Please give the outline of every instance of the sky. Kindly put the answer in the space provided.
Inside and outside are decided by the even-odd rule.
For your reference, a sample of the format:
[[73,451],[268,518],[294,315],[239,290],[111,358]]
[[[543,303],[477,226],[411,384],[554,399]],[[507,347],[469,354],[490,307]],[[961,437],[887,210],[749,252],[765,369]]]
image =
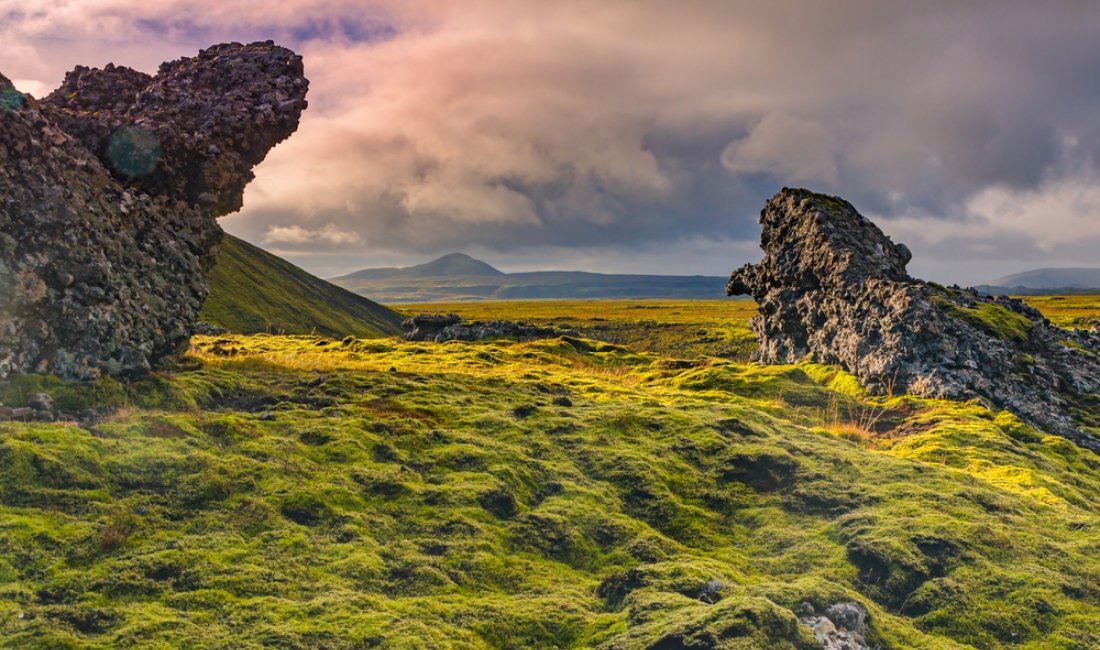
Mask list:
[[1051,266],[1100,266],[1100,3],[1081,1],[900,1],[516,0],[285,0],[265,3],[224,0],[0,0],[0,69],[21,91],[46,95],[74,65],[102,66],[109,62],[153,73],[160,64],[218,42],[272,39],[304,55],[310,103],[297,132],[258,167],[241,212],[221,219],[224,228],[325,277],[367,267],[416,264],[448,252],[464,251],[507,271],[546,269],[720,275],[760,258],[757,217],[765,200],[786,185],[840,195],[914,252],[911,273],[944,283],[975,284],[1021,270]]

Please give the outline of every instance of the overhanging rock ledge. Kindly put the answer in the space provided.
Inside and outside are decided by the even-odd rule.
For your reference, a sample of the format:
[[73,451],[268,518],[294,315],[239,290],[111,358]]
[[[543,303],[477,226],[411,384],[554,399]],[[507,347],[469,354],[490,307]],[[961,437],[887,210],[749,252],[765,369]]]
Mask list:
[[101,69],[78,67],[67,75],[62,86],[40,102],[16,90],[8,79],[0,75],[0,380],[19,373],[49,372],[64,378],[142,374],[168,356],[184,350],[207,291],[205,276],[218,252],[222,233],[216,218],[240,208],[244,188],[270,149],[296,131],[308,88],[301,57],[269,41],[244,45],[237,43],[218,44],[194,56],[162,64],[156,77],[113,64]]

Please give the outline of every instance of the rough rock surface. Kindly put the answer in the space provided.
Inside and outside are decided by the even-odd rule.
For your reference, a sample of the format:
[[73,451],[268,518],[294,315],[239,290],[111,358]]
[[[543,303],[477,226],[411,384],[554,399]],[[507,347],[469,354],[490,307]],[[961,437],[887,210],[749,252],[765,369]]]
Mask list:
[[909,393],[935,398],[970,399],[1011,411],[1036,427],[1065,437],[1096,451],[1100,446],[1100,332],[1072,331],[1056,328],[1036,310],[1015,299],[982,297],[971,289],[948,288],[911,278],[905,268],[912,255],[904,245],[896,244],[844,200],[799,189],[784,189],[767,202],[761,214],[763,261],[734,271],[727,286],[728,295],[751,294],[760,305],[751,324],[759,343],[759,360],[768,363],[791,363],[810,356],[820,362],[839,365],[856,376],[874,394]]
[[800,607],[798,622],[811,629],[817,642],[821,644],[825,650],[872,650],[866,639],[869,629],[866,622],[868,614],[858,603],[839,603],[829,606],[824,613],[817,613],[809,603],[803,603]]
[[404,338],[411,341],[425,341],[442,342],[452,340],[469,341],[502,338],[525,341],[562,336],[576,336],[577,332],[570,330],[535,326],[509,321],[465,322],[456,314],[443,315],[439,314],[421,314],[403,321],[402,326],[405,331]]
[[222,232],[215,219],[239,208],[254,165],[296,129],[308,87],[300,57],[289,50],[267,43],[217,45],[194,56],[163,64],[155,78],[125,67],[77,68],[67,75],[63,86],[40,102],[19,92],[0,76],[0,379],[15,373],[48,372],[67,378],[141,374],[162,358],[184,349],[207,291],[204,279],[218,252]]

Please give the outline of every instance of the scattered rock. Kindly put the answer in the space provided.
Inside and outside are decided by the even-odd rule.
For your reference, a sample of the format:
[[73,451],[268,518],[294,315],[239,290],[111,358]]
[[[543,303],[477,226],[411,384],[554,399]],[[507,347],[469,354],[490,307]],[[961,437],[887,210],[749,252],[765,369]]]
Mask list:
[[40,102],[17,91],[0,75],[0,380],[16,373],[49,372],[64,378],[143,374],[163,358],[184,351],[207,290],[204,277],[217,255],[222,234],[215,218],[238,209],[253,166],[296,129],[308,88],[300,58],[289,50],[268,43],[223,44],[161,66],[156,77],[113,64],[101,69],[78,67],[66,76],[63,86]]
[[211,336],[218,336],[226,334],[229,331],[222,327],[201,321],[194,324],[192,328],[192,333],[197,334]]
[[37,411],[53,412],[54,408],[54,402],[51,396],[45,393],[35,393],[27,401],[27,406]]
[[726,585],[720,580],[716,579],[712,579],[705,583],[701,589],[697,597],[701,601],[712,604],[721,600]]
[[521,419],[525,419],[535,414],[538,410],[536,406],[532,405],[522,405],[514,408],[513,413],[514,417]]
[[411,341],[426,341],[441,342],[453,340],[470,341],[490,339],[510,339],[518,341],[526,341],[563,336],[578,336],[576,331],[549,327],[541,327],[510,321],[464,322],[461,317],[455,314],[421,314],[403,321],[402,326],[405,331],[404,338]]
[[563,396],[558,396],[552,400],[552,403],[557,406],[564,407],[573,407],[573,402],[569,397]]
[[34,409],[27,407],[18,407],[11,410],[11,420],[30,420],[35,414]]
[[863,636],[867,634],[867,624],[866,626],[867,613],[859,604],[852,602],[846,603],[839,603],[832,605],[826,610],[826,614],[836,625],[840,629],[849,630],[857,633]]
[[872,650],[866,639],[869,630],[866,623],[867,613],[859,604],[850,602],[831,605],[823,615],[818,615],[810,603],[802,603],[798,608],[799,623],[811,629],[816,640],[823,645],[825,650]]
[[238,348],[234,347],[225,347],[220,343],[215,343],[209,350],[210,354],[221,357],[229,357],[236,356],[239,352]]
[[767,363],[792,363],[808,357],[822,363],[837,364],[853,374],[873,394],[910,393],[932,398],[977,399],[987,406],[1009,410],[1036,427],[1066,437],[1089,449],[1100,450],[1100,440],[1083,428],[1099,426],[1092,405],[1100,403],[1100,338],[1095,333],[1057,329],[1036,310],[1015,299],[983,297],[971,289],[947,288],[910,277],[905,269],[912,256],[906,246],[894,242],[844,200],[799,189],[784,189],[767,202],[761,214],[763,262],[738,269],[729,279],[727,294],[752,294],[760,307],[751,324],[759,343],[758,359]]

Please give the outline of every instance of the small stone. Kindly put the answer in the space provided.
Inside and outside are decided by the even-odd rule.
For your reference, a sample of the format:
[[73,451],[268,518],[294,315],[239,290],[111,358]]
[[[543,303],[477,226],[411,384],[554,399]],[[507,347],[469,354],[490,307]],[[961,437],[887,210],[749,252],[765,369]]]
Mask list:
[[837,632],[836,626],[828,618],[822,617],[817,620],[812,629],[819,641],[823,641],[824,638]]
[[530,417],[537,412],[537,407],[530,405],[522,405],[513,409],[513,414],[516,418],[523,419]]
[[836,625],[839,629],[865,634],[867,631],[866,621],[867,613],[860,604],[848,602],[850,603],[839,603],[829,606],[825,613]]
[[37,411],[51,412],[54,408],[54,402],[51,396],[45,393],[35,393],[27,400],[27,405],[31,408]]
[[702,601],[713,604],[717,602],[722,598],[722,594],[725,589],[724,583],[720,580],[716,579],[712,579],[705,583],[700,591],[698,598]]

